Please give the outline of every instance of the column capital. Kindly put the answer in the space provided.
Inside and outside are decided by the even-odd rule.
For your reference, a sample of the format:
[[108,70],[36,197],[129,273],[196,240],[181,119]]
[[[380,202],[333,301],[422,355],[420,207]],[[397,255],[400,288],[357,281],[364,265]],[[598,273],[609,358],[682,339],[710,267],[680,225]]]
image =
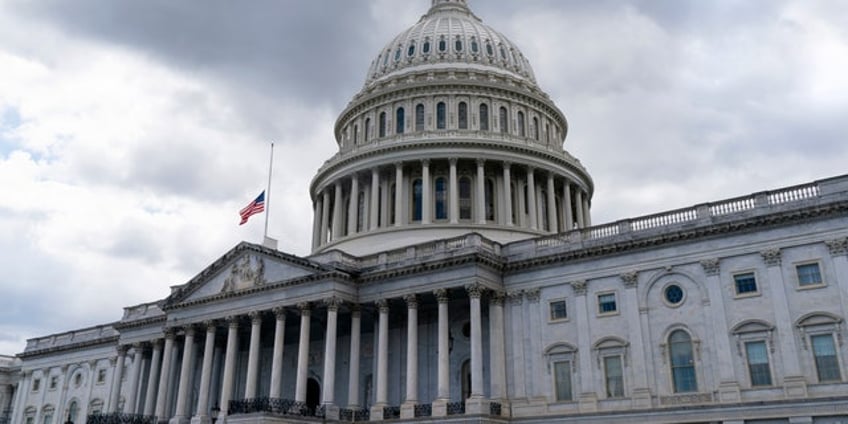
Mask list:
[[480,167],[485,165],[486,160],[482,158],[477,158],[476,161],[477,166]]
[[576,281],[570,282],[573,290],[575,294],[579,296],[586,295],[587,291],[587,282],[584,280],[580,280]]
[[506,170],[508,170],[511,168],[512,164],[512,162],[508,161],[503,161],[502,164],[502,168]]
[[380,313],[388,313],[389,311],[389,307],[387,299],[379,299],[374,301],[375,304],[378,308]]
[[781,251],[778,247],[774,249],[768,249],[760,252],[763,259],[767,266],[781,266]]
[[490,299],[490,304],[498,306],[503,306],[506,295],[506,293],[502,291],[496,290],[491,292]]
[[403,165],[403,163],[402,161],[398,161],[393,163],[396,169],[402,169]]
[[523,291],[519,290],[518,291],[514,291],[510,292],[507,293],[507,296],[512,304],[515,305],[519,305],[523,303],[524,297]]
[[202,325],[205,327],[207,332],[213,332],[217,331],[218,321],[214,319],[210,319],[210,320],[203,321]]
[[126,355],[128,351],[130,346],[128,345],[117,345],[116,348],[117,356],[122,357]]
[[421,160],[422,167],[423,166],[428,167],[430,163],[430,159],[425,159],[427,158]]
[[249,318],[251,319],[251,323],[255,325],[256,324],[261,324],[262,320],[262,312],[260,311],[250,311],[248,314]]
[[456,166],[457,162],[458,162],[458,158],[454,157],[451,157],[447,160],[449,160],[449,164],[452,166]]
[[302,302],[297,304],[297,307],[300,311],[302,315],[307,315],[311,313],[311,303],[309,302]]
[[844,256],[848,255],[848,238],[843,238],[841,239],[837,239],[825,241],[831,256]]
[[361,305],[358,303],[353,303],[350,305],[351,313],[352,317],[361,317]]
[[486,288],[480,284],[475,282],[471,284],[466,285],[465,289],[468,293],[469,297],[473,299],[480,299],[483,293],[485,292]]
[[229,316],[225,318],[228,324],[229,328],[238,328],[240,319],[240,316],[234,315],[233,316]]
[[163,339],[156,339],[152,341],[152,347],[155,349],[160,349],[163,345]]
[[278,320],[280,319],[285,320],[286,316],[286,308],[282,306],[278,306],[273,308],[272,311],[275,316]]
[[626,288],[636,288],[638,284],[638,271],[630,271],[632,272],[627,272],[620,275],[620,278]]
[[338,311],[339,307],[343,304],[343,300],[334,296],[330,297],[322,300],[323,304],[327,307],[328,311]]
[[407,305],[409,309],[417,309],[418,307],[418,299],[416,295],[414,294],[410,294],[403,296],[403,298]]
[[450,300],[450,294],[449,289],[444,288],[434,289],[433,293],[439,303],[448,303]]
[[538,303],[540,299],[540,289],[538,288],[532,288],[534,289],[529,289],[524,291],[524,293],[527,299],[530,303]]
[[531,174],[535,172],[536,168],[532,165],[526,165],[526,172],[529,174]]
[[163,327],[164,337],[166,340],[169,339],[173,340],[175,338],[176,334],[176,328],[174,327]]
[[194,337],[196,328],[197,327],[193,324],[188,324],[184,326],[183,327],[185,333],[185,337]]
[[709,259],[705,259],[700,261],[700,265],[701,265],[704,271],[707,276],[714,276],[720,273],[720,258],[711,258]]

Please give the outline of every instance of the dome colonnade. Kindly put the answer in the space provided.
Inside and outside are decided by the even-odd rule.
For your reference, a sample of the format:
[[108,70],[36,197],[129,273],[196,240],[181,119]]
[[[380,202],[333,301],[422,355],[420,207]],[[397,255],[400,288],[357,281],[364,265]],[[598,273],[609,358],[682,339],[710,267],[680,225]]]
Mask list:
[[536,84],[531,66],[514,44],[476,18],[463,1],[434,1],[430,11],[415,25],[398,36],[374,59],[365,85],[339,117],[334,132],[340,151],[323,165],[310,186],[314,209],[313,252],[337,248],[355,254],[373,253],[373,247],[390,248],[422,241],[452,237],[475,231],[502,243],[589,226],[593,182],[581,163],[562,148],[568,126],[565,116]]

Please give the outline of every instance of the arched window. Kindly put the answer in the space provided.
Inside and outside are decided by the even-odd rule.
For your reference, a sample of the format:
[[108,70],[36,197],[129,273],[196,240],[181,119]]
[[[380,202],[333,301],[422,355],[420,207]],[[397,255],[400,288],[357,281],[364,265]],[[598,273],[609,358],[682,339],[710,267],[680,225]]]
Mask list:
[[516,189],[516,185],[513,183],[511,183],[511,195],[512,199],[511,200],[512,204],[511,211],[511,219],[514,226],[519,224],[518,220],[519,206],[520,206],[519,201],[519,195]]
[[492,179],[485,179],[485,215],[486,215],[485,219],[488,221],[495,221],[495,191],[494,189],[495,185]]
[[102,413],[103,409],[103,401],[99,399],[95,399],[90,402],[89,407],[88,413],[91,414],[98,414]]
[[79,406],[78,402],[74,400],[70,404],[68,409],[68,413],[69,419],[72,422],[77,422],[77,418],[79,414]]
[[438,177],[435,181],[435,220],[442,220],[447,219],[447,198],[446,179],[443,177]]
[[52,424],[54,412],[55,411],[53,406],[49,405],[43,408],[42,413],[42,424]]
[[396,212],[395,208],[396,202],[396,187],[394,183],[392,183],[389,188],[389,194],[388,192],[389,197],[387,206],[389,211],[388,216],[389,220],[389,224],[393,224],[398,221],[396,221]]
[[464,176],[459,179],[459,218],[465,220],[470,220],[472,217],[472,199],[471,195],[472,191],[472,185],[471,178],[467,176]]
[[365,192],[359,191],[357,198],[357,209],[358,211],[356,227],[356,232],[360,232],[364,230],[366,213],[365,206]]
[[476,55],[478,52],[479,54],[479,48],[478,43],[476,39],[476,37],[472,37],[471,40],[471,52]]
[[479,107],[480,130],[485,131],[489,131],[489,117],[488,104],[482,103]]
[[468,112],[467,103],[461,101],[458,105],[458,125],[459,129],[468,129]]
[[424,55],[428,55],[430,52],[430,42],[429,38],[425,38],[425,40],[422,46],[422,52]]
[[414,56],[415,52],[415,47],[416,45],[414,40],[412,41],[411,41],[408,47],[407,54],[408,57],[410,57]]
[[425,108],[423,104],[419,104],[416,106],[415,119],[415,131],[424,131]]
[[370,139],[370,131],[371,123],[370,118],[365,119],[364,132],[364,142],[366,142],[367,143]]
[[458,36],[456,36],[454,49],[455,49],[456,52],[461,52],[463,48],[462,42],[460,37]]
[[518,122],[517,121],[519,136],[524,137],[526,136],[525,121],[525,117],[523,112],[519,111],[517,114],[517,118]]
[[500,132],[503,133],[507,133],[509,129],[508,126],[508,116],[507,109],[504,107],[500,107],[499,114],[499,118]]
[[682,330],[676,330],[669,335],[669,354],[670,358],[674,392],[678,393],[693,392],[697,391],[697,384],[695,370],[695,364],[693,347],[691,338],[689,334]]
[[412,184],[412,222],[420,222],[422,219],[422,192],[423,194],[422,185],[422,179],[415,179]]
[[539,141],[540,136],[539,125],[539,121],[537,117],[533,117],[533,134],[535,141]]
[[549,124],[546,123],[545,126],[545,141],[546,143],[550,143],[551,139],[550,138],[550,128]]
[[396,110],[396,129],[395,134],[403,134],[405,127],[405,109],[401,107]]
[[381,112],[379,116],[379,127],[378,136],[382,138],[386,136],[387,124],[387,117],[385,112]]
[[359,129],[358,125],[355,125],[354,127],[353,134],[354,132],[353,140],[353,144],[356,145],[358,144],[359,133]]
[[399,46],[396,50],[395,54],[394,61],[397,62],[400,60],[401,56],[401,47]]
[[439,41],[438,46],[439,53],[440,52],[446,52],[447,50],[447,42],[444,36],[442,36]]
[[547,206],[547,190],[541,190],[539,199],[541,199],[541,202],[539,202],[539,212],[541,216],[541,229],[550,231],[549,224]]
[[446,129],[446,106],[444,102],[439,102],[437,105],[437,129]]
[[486,51],[488,56],[494,56],[494,50],[492,45],[490,41],[488,39],[486,42]]

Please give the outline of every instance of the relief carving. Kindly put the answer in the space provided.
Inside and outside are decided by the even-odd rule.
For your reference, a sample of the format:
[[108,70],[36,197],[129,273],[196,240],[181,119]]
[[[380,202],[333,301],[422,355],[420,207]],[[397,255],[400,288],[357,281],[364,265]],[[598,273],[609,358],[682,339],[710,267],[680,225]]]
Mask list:
[[264,259],[253,255],[245,255],[231,266],[230,274],[225,280],[221,292],[230,292],[263,285],[267,282],[264,277],[265,271]]

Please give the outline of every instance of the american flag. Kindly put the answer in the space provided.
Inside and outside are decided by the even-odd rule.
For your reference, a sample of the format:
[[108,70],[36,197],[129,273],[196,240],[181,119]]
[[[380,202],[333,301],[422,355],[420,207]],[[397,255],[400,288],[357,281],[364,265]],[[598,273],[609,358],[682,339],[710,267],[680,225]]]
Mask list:
[[265,192],[263,191],[258,197],[241,210],[239,212],[241,219],[240,225],[245,224],[251,216],[260,213],[264,211],[265,207]]

